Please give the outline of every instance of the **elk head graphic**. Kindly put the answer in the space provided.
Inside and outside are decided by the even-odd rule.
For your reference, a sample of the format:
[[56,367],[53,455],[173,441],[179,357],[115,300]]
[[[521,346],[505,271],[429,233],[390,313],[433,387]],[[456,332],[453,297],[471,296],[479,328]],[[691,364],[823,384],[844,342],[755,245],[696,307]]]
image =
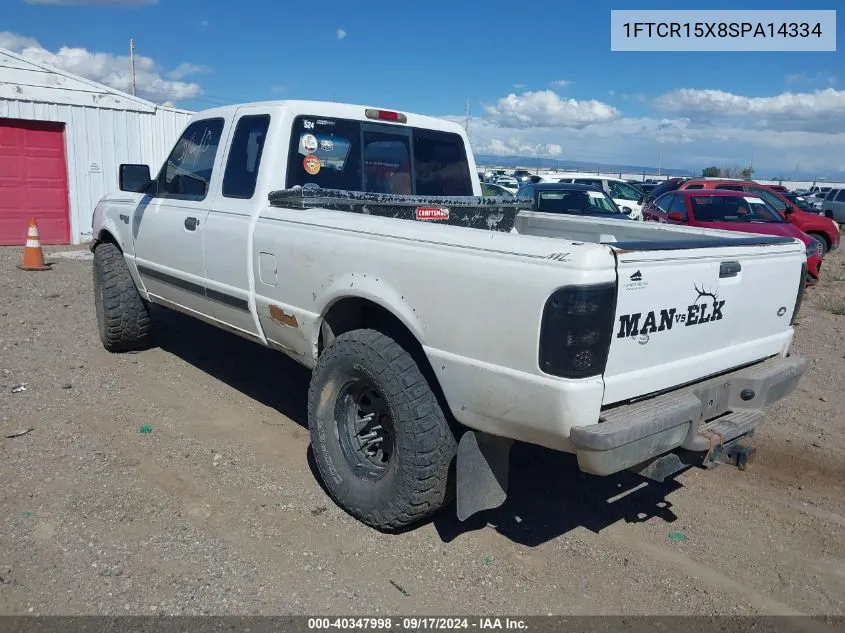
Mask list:
[[712,301],[714,306],[716,305],[718,298],[718,291],[714,291],[706,290],[702,287],[703,288],[699,288],[695,283],[694,288],[697,294],[697,297],[694,304],[698,304],[699,301],[704,298],[710,298]]

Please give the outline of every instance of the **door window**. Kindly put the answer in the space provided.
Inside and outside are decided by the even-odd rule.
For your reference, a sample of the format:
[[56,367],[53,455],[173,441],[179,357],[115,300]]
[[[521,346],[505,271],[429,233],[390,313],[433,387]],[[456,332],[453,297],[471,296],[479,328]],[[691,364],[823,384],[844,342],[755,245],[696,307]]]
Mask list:
[[668,195],[665,195],[656,200],[654,204],[658,209],[664,213],[669,213],[669,208],[672,202],[676,197],[673,193]]
[[840,189],[837,195],[835,200],[838,202],[845,202],[845,189]]
[[157,196],[198,201],[204,200],[207,194],[224,124],[223,118],[214,118],[195,122],[189,125],[177,142],[157,178]]
[[683,221],[687,221],[687,209],[685,197],[676,195],[670,204],[668,211],[670,213],[680,213],[682,217]]
[[636,189],[628,184],[612,180],[608,180],[608,187],[610,196],[615,199],[619,199],[637,202],[643,195]]

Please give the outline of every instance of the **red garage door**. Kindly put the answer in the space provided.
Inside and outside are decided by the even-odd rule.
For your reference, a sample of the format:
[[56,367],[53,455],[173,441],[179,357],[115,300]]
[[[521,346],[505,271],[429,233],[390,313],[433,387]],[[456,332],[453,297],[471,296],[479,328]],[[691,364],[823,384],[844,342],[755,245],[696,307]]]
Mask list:
[[41,240],[45,244],[66,244],[70,242],[70,229],[66,162],[63,125],[56,123],[0,119],[0,245],[21,245],[25,243],[28,222],[31,217],[37,218]]

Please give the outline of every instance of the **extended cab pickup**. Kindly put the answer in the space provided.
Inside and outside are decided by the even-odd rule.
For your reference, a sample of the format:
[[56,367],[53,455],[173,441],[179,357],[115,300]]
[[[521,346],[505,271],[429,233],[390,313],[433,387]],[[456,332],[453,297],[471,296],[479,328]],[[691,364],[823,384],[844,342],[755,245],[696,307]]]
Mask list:
[[597,218],[581,218],[530,211],[519,201],[483,197],[466,134],[460,126],[440,119],[336,103],[289,101],[224,107],[196,114],[154,179],[147,166],[121,165],[120,191],[102,198],[93,216],[95,302],[100,340],[113,353],[149,345],[151,303],[175,309],[287,354],[313,370],[308,398],[308,419],[314,455],[322,480],[337,503],[360,520],[382,529],[398,529],[437,511],[456,493],[459,518],[503,503],[506,494],[509,449],[514,439],[576,454],[581,470],[604,476],[627,468],[659,480],[689,465],[744,464],[753,453],[752,435],[768,405],[792,392],[805,369],[804,359],[788,354],[804,286],[805,246],[795,239]]

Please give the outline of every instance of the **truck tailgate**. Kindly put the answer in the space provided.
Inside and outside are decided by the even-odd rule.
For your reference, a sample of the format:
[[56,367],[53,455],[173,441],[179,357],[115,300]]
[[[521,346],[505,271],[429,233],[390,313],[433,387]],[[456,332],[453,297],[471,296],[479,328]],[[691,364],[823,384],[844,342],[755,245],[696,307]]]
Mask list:
[[611,245],[617,260],[618,294],[613,335],[604,377],[605,382],[604,405],[610,404],[664,390],[785,352],[792,339],[791,318],[804,281],[805,248],[794,243],[764,241],[759,245],[749,245],[745,238],[742,245],[670,250],[630,250],[619,245]]

